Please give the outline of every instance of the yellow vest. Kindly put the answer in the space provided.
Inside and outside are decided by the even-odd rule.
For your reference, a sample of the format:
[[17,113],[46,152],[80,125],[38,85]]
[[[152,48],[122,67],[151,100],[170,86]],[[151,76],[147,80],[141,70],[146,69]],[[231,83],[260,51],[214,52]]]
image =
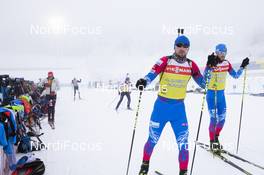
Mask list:
[[121,93],[122,92],[130,92],[130,88],[129,85],[131,84],[127,84],[125,83],[121,85],[119,89]]
[[166,98],[173,99],[184,99],[186,95],[187,84],[191,77],[192,71],[191,67],[187,61],[184,63],[179,63],[173,59],[169,59],[166,67],[163,73],[164,74],[159,75],[163,77],[161,77],[159,94],[158,95]]
[[217,67],[214,69],[213,70],[211,76],[210,83],[209,81],[208,89],[213,90],[224,90],[225,88],[226,83],[226,79],[227,73],[229,69],[229,62],[225,60],[221,63],[217,64]]

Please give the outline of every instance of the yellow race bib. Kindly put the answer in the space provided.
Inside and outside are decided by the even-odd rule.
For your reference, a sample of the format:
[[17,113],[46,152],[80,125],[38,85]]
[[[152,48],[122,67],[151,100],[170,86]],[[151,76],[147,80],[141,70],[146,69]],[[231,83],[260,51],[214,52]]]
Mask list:
[[224,90],[225,88],[226,83],[226,79],[227,73],[229,69],[229,63],[226,61],[221,62],[223,63],[218,64],[216,68],[212,71],[212,74],[211,79],[209,84],[208,89],[213,90]]
[[184,63],[179,63],[173,59],[170,59],[167,64],[166,68],[161,76],[162,76],[160,83],[160,87],[159,96],[160,96],[171,99],[184,99],[186,95],[186,91],[188,82],[190,80],[192,71],[191,67],[187,61]]

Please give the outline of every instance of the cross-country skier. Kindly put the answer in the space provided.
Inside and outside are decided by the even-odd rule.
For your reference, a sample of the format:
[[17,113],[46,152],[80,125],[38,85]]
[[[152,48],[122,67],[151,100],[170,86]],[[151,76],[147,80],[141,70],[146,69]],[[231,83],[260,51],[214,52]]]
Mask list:
[[72,79],[72,83],[74,90],[74,101],[75,99],[77,90],[78,92],[79,99],[81,99],[80,94],[79,87],[78,83],[81,83],[81,79],[79,80],[78,80],[74,77],[73,81]]
[[53,129],[55,129],[54,123],[55,121],[55,108],[57,96],[57,92],[60,88],[59,81],[54,77],[53,72],[48,72],[48,77],[43,80],[42,81],[41,83],[45,88],[41,95],[42,96],[46,96],[46,98],[49,102],[48,113],[48,121],[52,128]]
[[132,110],[130,106],[131,100],[131,95],[130,97],[131,91],[131,85],[130,78],[128,77],[126,77],[125,82],[120,85],[118,89],[118,92],[120,96],[120,99],[115,109],[117,111],[120,105],[123,100],[124,96],[126,96],[128,101],[127,102],[127,108],[128,110]]
[[188,50],[189,52],[190,42],[186,36],[182,35],[177,37],[174,44],[174,53],[170,56],[165,56],[158,60],[158,62],[154,65],[152,69],[145,77],[138,80],[135,86],[141,90],[149,84],[160,74],[160,90],[157,97],[151,117],[149,127],[149,136],[144,148],[143,160],[139,174],[140,175],[147,175],[149,168],[149,163],[153,150],[159,139],[163,129],[168,122],[170,123],[175,135],[177,141],[179,152],[179,163],[180,175],[187,175],[187,171],[189,158],[188,143],[188,138],[189,134],[187,117],[186,114],[184,101],[186,94],[187,85],[191,77],[192,77],[201,88],[205,88],[206,82],[195,62],[187,58]]
[[[225,91],[225,85],[227,74],[228,73],[234,78],[239,78],[245,68],[249,63],[249,58],[245,58],[242,62],[241,66],[237,72],[232,68],[232,66],[228,60],[226,60],[227,48],[225,44],[218,44],[215,49],[215,54],[217,55],[212,54],[211,59],[216,61],[216,65],[213,69],[210,81],[208,86],[208,90],[206,98],[208,106],[208,109],[210,117],[209,133],[210,141],[210,145],[211,149],[217,153],[219,153],[220,145],[219,141],[219,137],[220,133],[223,128],[225,122],[226,114],[226,103],[224,89]],[[208,64],[206,68],[208,70]]]

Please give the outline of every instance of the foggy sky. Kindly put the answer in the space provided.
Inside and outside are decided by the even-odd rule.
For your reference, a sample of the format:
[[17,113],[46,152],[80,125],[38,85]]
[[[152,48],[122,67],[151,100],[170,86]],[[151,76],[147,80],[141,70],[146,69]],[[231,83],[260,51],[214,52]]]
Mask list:
[[[0,11],[0,50],[1,68],[18,67],[50,67],[69,68],[73,70],[72,74],[79,74],[81,69],[83,75],[111,75],[126,74],[123,72],[145,73],[150,69],[153,63],[162,56],[171,54],[173,50],[173,44],[177,34],[177,28],[182,27],[186,29],[186,35],[190,38],[191,46],[188,57],[196,61],[200,66],[204,66],[207,55],[213,51],[216,44],[221,43],[226,43],[228,47],[228,57],[231,62],[237,63],[247,56],[251,56],[254,61],[264,58],[264,29],[263,24],[264,14],[262,10],[264,3],[259,0],[230,1],[226,0],[219,1],[207,0],[202,1],[150,0],[67,0],[1,0]],[[65,33],[44,32],[40,34],[35,32],[32,28],[42,27],[42,29],[52,28],[57,22],[69,31]],[[71,29],[81,29],[86,29],[82,34]],[[46,75],[46,71],[39,75]]]

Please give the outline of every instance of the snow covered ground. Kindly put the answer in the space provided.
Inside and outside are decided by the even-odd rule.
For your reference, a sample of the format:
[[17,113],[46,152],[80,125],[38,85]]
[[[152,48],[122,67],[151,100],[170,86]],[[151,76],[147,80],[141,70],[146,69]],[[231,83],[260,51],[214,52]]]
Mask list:
[[[45,162],[47,170],[45,174],[50,175],[90,174],[99,175],[125,175],[131,140],[138,96],[138,92],[132,92],[132,106],[135,111],[129,111],[125,110],[126,98],[117,114],[114,110],[117,100],[112,100],[117,96],[117,92],[112,90],[94,90],[81,88],[81,92],[84,99],[73,101],[72,88],[62,88],[58,96],[56,114],[56,130],[51,130],[46,121],[43,121],[44,130],[45,134],[42,139],[50,149],[39,152],[35,152],[36,156],[42,158]],[[262,132],[264,119],[262,117],[262,109],[264,102],[264,97],[255,97],[246,95],[244,103],[244,111],[241,136],[241,144],[238,154],[258,164],[264,165],[264,161],[262,157],[264,153],[263,149],[264,139]],[[174,136],[169,124],[165,128],[152,156],[149,175],[153,175],[156,169],[168,175],[178,174],[178,152]],[[140,109],[136,132],[131,163],[130,174],[135,175],[138,173],[142,159],[143,147],[147,138],[148,130],[148,124],[150,116],[156,96],[156,92],[144,92]],[[222,143],[231,151],[235,151],[237,138],[241,99],[241,95],[227,95],[227,101],[228,111],[226,124],[220,138]],[[244,174],[219,160],[198,147],[193,175],[199,175],[210,174],[221,175],[226,174],[235,175]],[[201,107],[202,98],[202,94],[188,94],[185,102],[190,128],[190,144],[194,141],[197,129]],[[204,112],[199,141],[208,142],[208,132],[209,118],[206,107]],[[259,175],[264,174],[264,172],[258,169],[241,162],[233,160],[254,174]],[[192,158],[193,148],[193,144],[190,147],[190,163]]]

